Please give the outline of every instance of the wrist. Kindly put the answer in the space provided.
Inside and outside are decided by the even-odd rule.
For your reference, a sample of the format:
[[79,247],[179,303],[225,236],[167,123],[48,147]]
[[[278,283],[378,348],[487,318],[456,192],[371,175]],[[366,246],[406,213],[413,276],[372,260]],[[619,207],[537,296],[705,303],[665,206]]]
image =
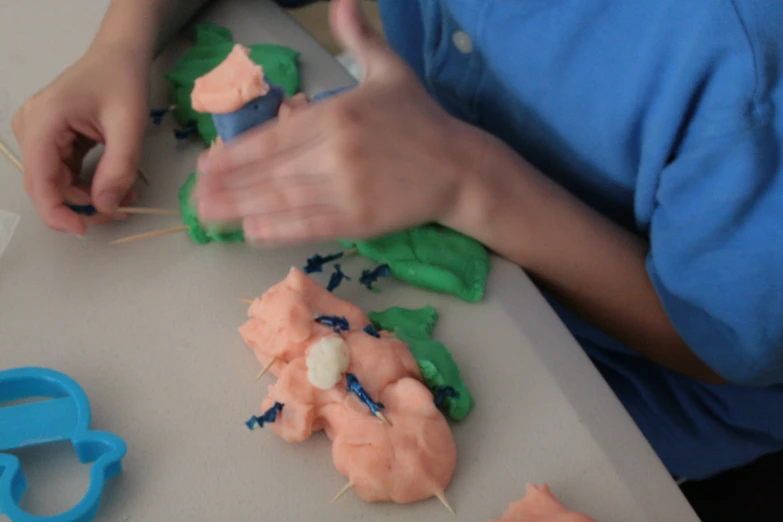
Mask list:
[[152,60],[155,50],[156,39],[163,20],[163,0],[113,0],[87,53],[109,50],[115,50],[119,52],[127,59],[133,60],[138,65],[148,65]]
[[458,185],[454,204],[441,223],[480,241],[492,250],[524,268],[531,261],[535,219],[531,214],[534,207],[529,200],[534,199],[537,171],[506,145],[489,134],[469,126],[466,134],[453,150],[461,150],[456,162]]

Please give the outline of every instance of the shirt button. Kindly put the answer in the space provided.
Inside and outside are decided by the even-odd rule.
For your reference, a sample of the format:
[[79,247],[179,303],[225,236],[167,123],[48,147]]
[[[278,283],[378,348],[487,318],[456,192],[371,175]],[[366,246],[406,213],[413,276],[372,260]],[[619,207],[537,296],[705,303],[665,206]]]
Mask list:
[[452,35],[452,40],[456,48],[461,52],[465,54],[472,52],[473,48],[471,39],[468,34],[463,31],[457,31]]

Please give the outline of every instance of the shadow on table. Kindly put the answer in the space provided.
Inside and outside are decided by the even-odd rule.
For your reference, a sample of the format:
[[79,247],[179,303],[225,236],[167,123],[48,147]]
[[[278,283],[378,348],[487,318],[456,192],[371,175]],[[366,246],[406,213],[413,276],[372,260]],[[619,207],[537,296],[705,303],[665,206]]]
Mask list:
[[762,458],[744,467],[729,471],[703,481],[687,482],[680,487],[703,522],[780,522],[783,518],[783,451]]

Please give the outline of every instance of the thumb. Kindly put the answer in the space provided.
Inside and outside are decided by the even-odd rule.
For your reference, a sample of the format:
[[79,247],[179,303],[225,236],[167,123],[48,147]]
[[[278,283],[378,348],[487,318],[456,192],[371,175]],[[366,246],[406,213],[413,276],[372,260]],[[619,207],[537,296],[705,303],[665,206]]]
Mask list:
[[92,195],[93,203],[100,213],[111,213],[119,206],[130,190],[137,176],[143,130],[143,119],[135,117],[128,118],[117,117],[109,118],[105,126],[105,148],[104,153],[98,164],[92,184]]
[[359,65],[365,79],[377,73],[396,58],[388,48],[382,36],[369,24],[360,7],[360,0],[332,0],[330,7],[330,23],[334,37],[339,41],[345,51],[353,54]]

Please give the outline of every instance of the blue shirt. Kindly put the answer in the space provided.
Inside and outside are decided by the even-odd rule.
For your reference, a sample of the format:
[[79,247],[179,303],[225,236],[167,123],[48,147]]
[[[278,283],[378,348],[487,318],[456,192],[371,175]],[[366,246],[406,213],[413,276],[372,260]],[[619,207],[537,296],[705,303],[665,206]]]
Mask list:
[[[783,2],[772,0],[595,0],[591,1],[497,0],[378,0],[389,44],[406,60],[435,99],[452,114],[499,137],[547,175],[616,223],[649,239],[648,271],[669,318],[695,355],[733,384],[719,387],[702,384],[649,363],[560,308],[558,312],[586,349],[672,471],[695,479],[783,447],[783,307],[783,30]],[[654,440],[668,435],[653,433],[656,422],[683,432],[671,441]],[[688,452],[727,452],[693,462]],[[667,457],[665,445],[680,445]]]

